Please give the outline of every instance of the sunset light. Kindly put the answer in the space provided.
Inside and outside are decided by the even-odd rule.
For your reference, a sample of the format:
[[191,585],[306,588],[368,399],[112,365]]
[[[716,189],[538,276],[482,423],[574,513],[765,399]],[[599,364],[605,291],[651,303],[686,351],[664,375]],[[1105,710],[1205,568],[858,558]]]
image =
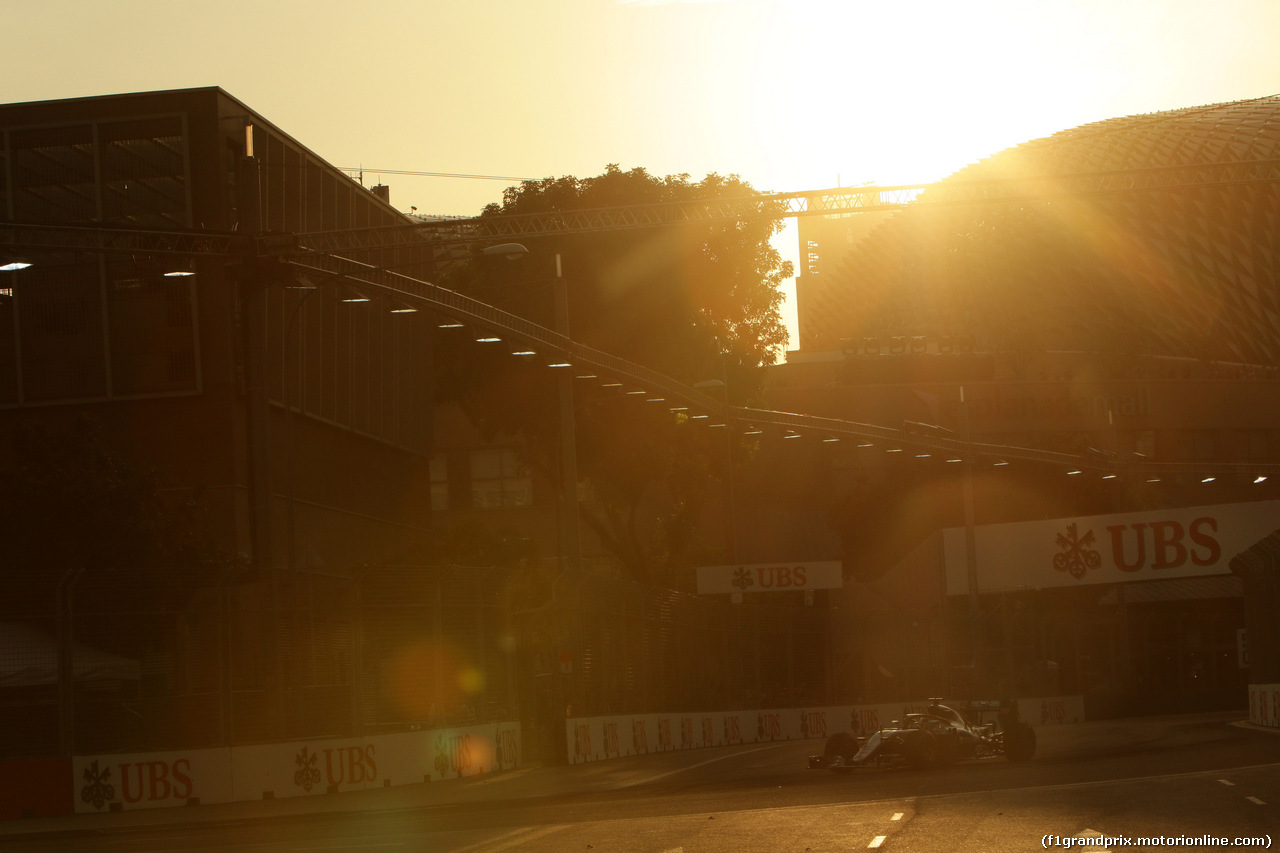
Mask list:
[[8,0],[0,107],[0,848],[29,850],[633,853],[1271,848],[1280,817],[1280,95],[1280,0],[308,0]]

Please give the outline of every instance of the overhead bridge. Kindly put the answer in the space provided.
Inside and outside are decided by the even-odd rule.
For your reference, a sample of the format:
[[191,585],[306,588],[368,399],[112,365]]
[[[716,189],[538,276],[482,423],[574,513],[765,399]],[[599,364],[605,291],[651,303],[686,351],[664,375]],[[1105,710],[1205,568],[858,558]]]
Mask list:
[[941,455],[951,461],[1031,462],[1110,475],[1118,471],[1155,478],[1178,475],[1278,475],[1280,465],[1124,462],[1097,456],[1080,456],[1028,448],[967,442],[953,437],[802,414],[734,407],[704,392],[632,362],[582,344],[548,328],[446,288],[343,257],[347,253],[400,246],[435,246],[557,234],[586,233],[688,224],[713,224],[757,218],[781,218],[1008,202],[1135,192],[1176,191],[1239,184],[1268,184],[1280,181],[1280,159],[1001,180],[953,180],[931,185],[867,186],[585,210],[506,215],[314,233],[245,235],[232,232],[180,231],[0,222],[0,246],[10,252],[99,252],[283,262],[297,273],[332,277],[369,287],[570,363],[579,375],[592,374],[628,384],[673,407],[686,408],[729,425],[778,428],[789,434],[809,433],[833,440],[850,439],[891,449]]

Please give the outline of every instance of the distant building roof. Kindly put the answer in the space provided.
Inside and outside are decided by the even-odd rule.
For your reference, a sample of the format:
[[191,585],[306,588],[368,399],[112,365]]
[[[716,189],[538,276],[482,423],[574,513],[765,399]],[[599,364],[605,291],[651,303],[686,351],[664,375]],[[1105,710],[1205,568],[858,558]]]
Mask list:
[[[806,349],[840,349],[842,341],[870,336],[970,336],[976,351],[1010,352],[1058,350],[1187,357],[1249,364],[1280,365],[1280,185],[1274,181],[1205,184],[1202,180],[1177,188],[906,208],[848,245],[801,294],[801,323]],[[938,186],[973,180],[1046,177],[1280,160],[1280,95],[1260,99],[1113,119],[1079,127],[1011,148],[955,173]]]

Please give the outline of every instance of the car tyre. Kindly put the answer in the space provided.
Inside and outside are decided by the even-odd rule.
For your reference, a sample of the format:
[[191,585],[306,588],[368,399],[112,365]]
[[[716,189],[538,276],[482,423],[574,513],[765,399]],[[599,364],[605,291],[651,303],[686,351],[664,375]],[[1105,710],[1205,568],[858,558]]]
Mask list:
[[921,731],[916,738],[912,739],[909,753],[911,762],[915,767],[931,767],[940,763],[941,755],[940,745],[935,735],[928,731]]
[[[845,768],[851,766],[851,762],[859,750],[859,746],[855,737],[846,731],[831,736],[827,740],[824,747],[824,757],[829,765],[831,760],[836,757],[840,758]],[[840,767],[835,767],[831,769],[839,770],[844,768]]]
[[1026,723],[1016,723],[1004,732],[1004,749],[1006,758],[1011,761],[1027,761],[1034,757],[1037,745],[1037,739],[1034,729]]

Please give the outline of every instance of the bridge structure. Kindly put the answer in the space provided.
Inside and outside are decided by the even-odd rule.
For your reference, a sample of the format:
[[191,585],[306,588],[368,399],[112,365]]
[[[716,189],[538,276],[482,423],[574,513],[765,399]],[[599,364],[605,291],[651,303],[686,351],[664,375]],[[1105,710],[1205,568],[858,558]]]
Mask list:
[[1118,460],[1102,454],[1076,455],[1032,448],[971,442],[942,432],[862,423],[805,414],[732,406],[714,396],[640,365],[578,342],[561,333],[445,287],[351,258],[366,251],[408,246],[442,248],[497,240],[729,222],[752,218],[851,215],[916,207],[1013,203],[1039,199],[1157,191],[1173,192],[1206,187],[1280,183],[1280,159],[997,180],[950,181],[934,185],[863,186],[657,204],[429,221],[386,227],[294,234],[165,230],[0,222],[0,253],[15,257],[42,251],[96,252],[185,258],[214,257],[237,261],[260,277],[306,276],[314,280],[339,281],[381,293],[544,357],[550,369],[573,370],[575,377],[644,392],[646,400],[695,415],[701,422],[743,429],[769,428],[830,441],[847,440],[941,457],[948,461],[1001,465],[1019,461],[1054,466],[1068,474],[1137,475],[1153,480],[1176,476],[1280,476],[1280,464],[1232,463],[1159,463],[1146,460]]

